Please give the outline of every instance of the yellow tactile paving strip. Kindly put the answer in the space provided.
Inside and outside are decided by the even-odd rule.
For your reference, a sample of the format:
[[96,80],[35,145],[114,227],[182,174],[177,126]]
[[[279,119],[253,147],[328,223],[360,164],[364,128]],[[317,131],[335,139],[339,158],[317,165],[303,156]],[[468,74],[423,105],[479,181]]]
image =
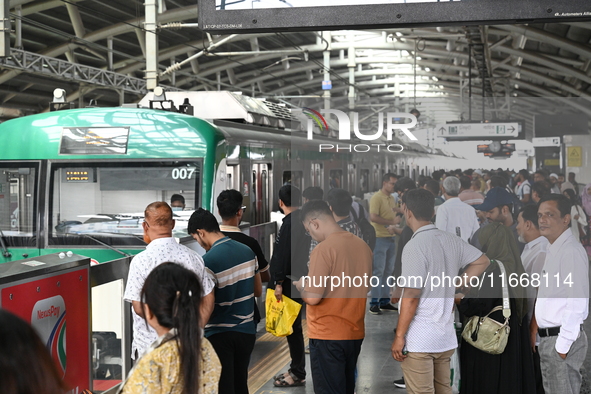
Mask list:
[[[248,385],[250,393],[255,393],[285,367],[291,361],[287,340],[283,337],[276,337],[269,333],[267,333],[257,339],[257,343],[262,342],[277,342],[278,344],[272,351],[249,369]],[[306,321],[304,318],[302,322],[304,334],[305,347],[308,345],[307,328]]]

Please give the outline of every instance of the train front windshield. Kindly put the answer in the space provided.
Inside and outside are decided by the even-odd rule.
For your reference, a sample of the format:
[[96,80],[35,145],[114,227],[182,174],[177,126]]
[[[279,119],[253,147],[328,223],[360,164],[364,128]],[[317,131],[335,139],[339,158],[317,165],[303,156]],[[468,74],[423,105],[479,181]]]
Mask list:
[[155,201],[171,202],[171,197],[175,194],[181,195],[185,202],[184,211],[174,211],[176,221],[175,236],[179,237],[188,236],[186,231],[189,215],[199,204],[202,161],[149,161],[129,163],[108,161],[73,165],[69,163],[58,163],[52,165],[50,185],[49,243],[53,245],[96,245],[102,242],[113,246],[143,245],[142,236],[143,232],[142,225],[145,207]]

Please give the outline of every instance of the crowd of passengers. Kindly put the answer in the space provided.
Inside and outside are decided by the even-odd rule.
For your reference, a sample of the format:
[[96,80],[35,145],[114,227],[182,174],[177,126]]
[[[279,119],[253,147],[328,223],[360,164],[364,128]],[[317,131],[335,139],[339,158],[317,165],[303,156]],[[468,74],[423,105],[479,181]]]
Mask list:
[[[248,368],[261,315],[254,297],[261,297],[264,281],[279,303],[286,296],[304,305],[293,325],[293,333],[286,338],[291,360],[288,370],[273,377],[273,385],[286,389],[306,385],[306,356],[309,352],[314,393],[355,393],[357,362],[365,335],[366,312],[372,315],[399,312],[391,349],[393,358],[400,363],[404,376],[393,383],[411,393],[452,393],[450,358],[458,357],[461,370],[460,393],[561,393],[580,393],[583,377],[581,368],[587,352],[587,338],[582,325],[588,314],[589,293],[588,262],[591,208],[591,184],[578,185],[572,172],[567,176],[547,172],[459,170],[450,172],[437,171],[417,181],[390,173],[384,174],[381,187],[366,204],[356,201],[345,189],[333,188],[326,193],[316,186],[302,191],[288,182],[279,189],[278,204],[284,216],[269,262],[257,241],[239,230],[245,209],[240,191],[225,190],[216,198],[221,225],[212,213],[199,207],[190,218],[187,231],[207,252],[202,256],[173,239],[173,208],[167,202],[154,202],[146,207],[143,226],[146,249],[132,259],[124,297],[133,306],[133,368],[121,385],[120,393],[248,393]],[[28,324],[6,311],[0,310],[0,378],[3,393],[63,393],[67,390],[42,343]],[[500,355],[482,351],[457,335],[456,328],[474,316],[487,316],[510,327],[507,344]],[[430,276],[457,275],[464,280],[455,285],[427,286]],[[331,277],[373,277],[374,281],[333,283],[315,279]],[[528,279],[508,282],[509,303],[504,303],[501,276]],[[395,287],[388,280],[412,277],[425,280]],[[309,346],[305,348],[302,314],[306,317]]]

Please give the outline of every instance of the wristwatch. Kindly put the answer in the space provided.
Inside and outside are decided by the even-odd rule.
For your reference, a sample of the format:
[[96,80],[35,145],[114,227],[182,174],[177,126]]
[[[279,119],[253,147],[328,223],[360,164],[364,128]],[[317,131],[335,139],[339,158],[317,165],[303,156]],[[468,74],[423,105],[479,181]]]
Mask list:
[[282,287],[283,280],[275,280],[274,282],[274,286],[281,285]]

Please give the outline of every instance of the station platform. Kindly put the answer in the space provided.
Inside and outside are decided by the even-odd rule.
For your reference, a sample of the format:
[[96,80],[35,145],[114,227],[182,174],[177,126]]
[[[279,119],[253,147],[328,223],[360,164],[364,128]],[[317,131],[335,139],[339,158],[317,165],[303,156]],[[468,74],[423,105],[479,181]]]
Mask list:
[[[406,394],[407,390],[394,387],[393,381],[402,377],[402,371],[399,363],[392,358],[390,349],[394,334],[393,330],[396,326],[398,321],[398,311],[384,311],[382,315],[373,315],[366,311],[366,336],[364,340],[358,362],[358,377],[356,389],[356,393],[379,393]],[[274,387],[272,378],[279,373],[287,370],[290,362],[289,352],[286,339],[276,337],[266,332],[262,321],[258,327],[257,341],[252,355],[249,376],[249,390],[251,394],[314,394],[310,367],[309,354],[306,354],[306,368],[307,374],[306,385],[298,387]],[[589,350],[584,364],[582,394],[591,394],[591,352]],[[591,339],[591,319],[586,319],[584,326],[587,337]],[[306,332],[306,320],[303,319],[304,333]],[[305,337],[306,345],[309,340]]]
[[[396,390],[396,394],[405,394],[407,390],[395,388],[393,380],[398,379],[403,375],[399,363],[392,358],[390,349],[394,335],[393,330],[396,326],[398,318],[398,311],[386,311],[381,315],[373,315],[366,312],[366,336],[363,343],[358,363],[357,393],[381,393]],[[309,394],[314,393],[309,360],[309,354],[306,354],[306,361],[307,381],[305,386],[295,387],[274,387],[273,382],[273,377],[289,368],[290,358],[286,338],[277,338],[265,331],[264,324],[260,322],[257,340],[251,360],[251,366],[249,376],[249,392],[256,394]],[[304,333],[306,332],[306,320],[303,319]],[[309,341],[305,336],[305,344]]]

